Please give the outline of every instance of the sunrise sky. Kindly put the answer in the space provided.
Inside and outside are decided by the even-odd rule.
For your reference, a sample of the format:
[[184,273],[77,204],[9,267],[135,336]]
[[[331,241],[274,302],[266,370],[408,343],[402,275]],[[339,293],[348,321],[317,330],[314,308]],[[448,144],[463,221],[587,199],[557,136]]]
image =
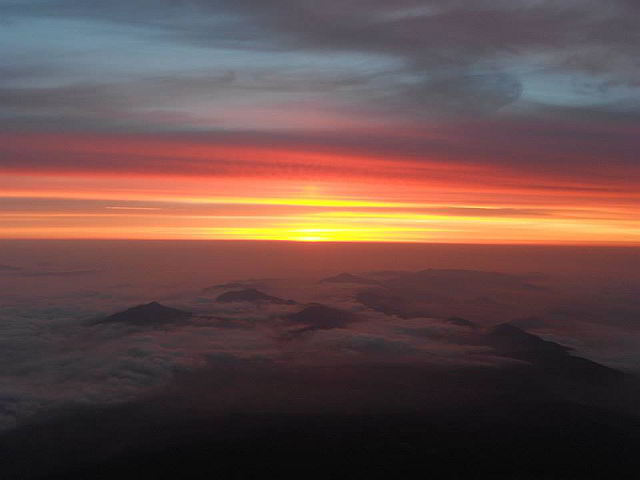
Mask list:
[[0,238],[244,239],[287,240],[640,245],[640,28],[640,2],[633,0],[109,0],[0,0]]

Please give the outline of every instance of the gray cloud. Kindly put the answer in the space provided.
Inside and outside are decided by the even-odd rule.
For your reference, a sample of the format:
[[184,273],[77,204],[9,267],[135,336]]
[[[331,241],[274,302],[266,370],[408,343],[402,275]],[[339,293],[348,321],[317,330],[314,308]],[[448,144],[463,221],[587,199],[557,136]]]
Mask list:
[[[401,91],[400,95],[403,100],[401,107],[403,111],[415,111],[429,116],[436,114],[452,114],[465,116],[472,114],[485,114],[493,112],[518,100],[522,92],[522,85],[516,76],[502,72],[477,74],[460,72],[455,72],[431,77],[415,85],[410,86]],[[416,104],[422,108],[416,111]]]
[[[538,0],[464,2],[435,0],[325,2],[226,0],[111,2],[107,4],[69,0],[0,4],[0,12],[7,18],[70,18],[128,25],[141,42],[164,41],[243,53],[287,52],[308,55],[310,67],[244,65],[235,70],[207,69],[115,79],[102,78],[42,86],[43,69],[52,72],[52,58],[29,59],[28,64],[7,66],[0,97],[2,128],[16,130],[48,130],[153,132],[208,130],[213,141],[232,137],[260,144],[286,144],[409,155],[417,161],[434,157],[444,162],[493,164],[516,169],[519,174],[555,175],[570,184],[607,181],[608,189],[626,191],[623,184],[636,176],[640,106],[634,97],[640,72],[637,60],[636,5],[627,1],[577,0],[562,3]],[[3,156],[5,167],[75,169],[80,166],[147,171],[159,165],[171,172],[174,166],[144,158],[114,158],[14,152]],[[314,112],[322,108],[338,118],[375,120],[392,131],[412,130],[410,137],[360,135],[356,132],[318,132],[295,121],[297,109]],[[272,112],[267,122],[242,115],[247,105]],[[347,70],[341,56],[346,54],[354,65],[366,57],[369,66]],[[270,121],[291,109],[294,120],[282,126]],[[216,165],[215,172],[234,171],[222,161]],[[226,113],[241,117],[230,124]],[[195,175],[210,170],[193,166]],[[602,172],[603,158],[611,168]],[[199,112],[192,107],[210,105]],[[247,167],[259,172],[260,164]],[[322,58],[328,64],[313,65]]]
[[[154,27],[179,40],[190,40],[202,45],[223,46],[237,39],[239,48],[330,51],[380,54],[403,60],[406,66],[401,71],[423,78],[414,86],[409,85],[403,95],[424,107],[454,112],[483,113],[518,100],[521,87],[517,73],[510,71],[510,64],[529,56],[541,71],[590,74],[601,77],[602,85],[635,85],[639,68],[635,60],[638,35],[633,18],[636,8],[631,2],[612,2],[579,0],[563,3],[531,0],[466,2],[435,0],[405,0],[391,4],[375,0],[348,2],[305,2],[289,0],[266,2],[251,0],[232,1],[220,0],[117,2],[102,5],[72,0],[0,6],[6,15],[77,17]],[[291,86],[278,79],[279,88],[290,90]],[[221,24],[236,27],[221,30]],[[82,89],[78,89],[78,95],[82,103]]]

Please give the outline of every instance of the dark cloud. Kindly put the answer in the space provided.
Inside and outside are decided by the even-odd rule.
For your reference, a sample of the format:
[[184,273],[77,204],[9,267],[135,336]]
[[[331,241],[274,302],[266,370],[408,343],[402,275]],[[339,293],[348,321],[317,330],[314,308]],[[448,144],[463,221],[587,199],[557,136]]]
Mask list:
[[[215,106],[216,101],[230,102],[229,110],[253,97],[257,105],[265,101],[265,96],[283,94],[288,96],[339,93],[343,90],[366,88],[376,75],[361,75],[337,72],[333,73],[301,72],[294,69],[275,70],[270,67],[253,69],[249,67],[241,73],[230,71],[217,71],[147,77],[134,80],[90,83],[75,83],[58,86],[21,86],[13,82],[0,86],[0,105],[5,111],[0,121],[7,127],[44,129],[97,130],[134,130],[193,129],[203,122],[213,127],[224,119],[224,109],[203,118],[189,109],[191,104],[208,102]],[[42,72],[35,70],[10,71],[24,80],[42,79]]]
[[[78,17],[155,27],[179,39],[197,41],[199,45],[223,46],[237,38],[245,41],[239,48],[270,48],[380,54],[401,60],[406,64],[400,71],[414,75],[419,79],[415,85],[395,85],[407,99],[416,101],[427,113],[430,108],[458,113],[484,113],[516,101],[522,88],[513,64],[529,55],[539,71],[577,73],[601,76],[601,85],[635,84],[638,72],[635,50],[639,36],[632,17],[636,10],[632,3],[579,0],[565,3],[525,0],[515,2],[495,1],[464,2],[435,0],[427,1],[405,0],[391,4],[376,0],[316,3],[285,0],[266,2],[253,0],[231,1],[219,0],[119,2],[102,5],[70,0],[4,6],[4,15]],[[279,88],[290,90],[291,86],[278,79]],[[220,28],[235,24],[236,28]]]
[[521,94],[522,87],[518,77],[504,73],[470,74],[460,74],[430,79],[415,87],[408,89],[402,94],[415,105],[416,102],[423,105],[426,111],[432,114],[435,111],[460,115],[471,114],[483,114],[491,112],[517,101]]
[[[247,144],[300,146],[329,151],[342,148],[374,155],[407,155],[419,165],[424,158],[465,167],[470,164],[498,165],[514,175],[556,176],[558,188],[536,180],[540,188],[568,189],[577,183],[598,183],[596,191],[628,192],[636,187],[639,111],[635,90],[640,73],[636,55],[638,35],[634,20],[638,8],[630,1],[577,0],[563,3],[533,0],[468,2],[403,0],[392,4],[377,0],[313,2],[287,0],[195,1],[91,2],[62,0],[0,4],[0,12],[7,18],[49,18],[107,22],[136,27],[126,31],[145,44],[159,40],[248,54],[246,63],[235,70],[207,68],[108,79],[56,80],[63,67],[51,68],[57,59],[29,56],[27,65],[14,62],[2,68],[0,125],[7,130],[154,132],[208,130],[209,140],[234,138]],[[184,161],[158,161],[133,154],[125,156],[47,152],[40,154],[21,151],[4,153],[2,162],[6,169],[69,171],[80,168],[125,171],[186,171]],[[193,162],[188,165],[192,173],[236,174],[240,171],[268,175],[270,166],[220,159],[213,168]],[[299,68],[285,60],[252,64],[251,52],[295,53],[309,56],[307,68]],[[381,125],[379,136],[334,127],[333,120],[345,117],[347,122],[373,119]],[[330,114],[329,129],[299,123],[299,111]],[[346,163],[335,169],[306,164],[307,174],[374,174],[352,169]],[[361,60],[368,66],[348,70],[343,55],[355,66]],[[53,85],[42,84],[47,72],[55,72]],[[251,108],[269,112],[256,121]],[[300,164],[283,166],[287,172],[300,172]],[[405,169],[396,175],[414,176]],[[584,196],[594,191],[583,185]]]
[[[306,1],[280,0],[266,3],[255,0],[232,1],[196,0],[180,4],[184,8],[195,8],[214,13],[224,11],[236,13],[270,30],[273,39],[302,47],[380,52],[401,55],[419,64],[471,64],[486,56],[561,48],[565,50],[580,46],[585,47],[610,44],[632,48],[637,35],[630,14],[637,8],[630,2],[618,2],[615,6],[609,2],[582,0],[560,4],[556,2],[523,0],[515,2],[482,0],[471,4],[461,1],[427,0],[405,0],[391,4],[377,0],[342,2],[332,1],[321,4]],[[617,51],[621,56],[629,52]],[[99,17],[106,13],[95,12]],[[167,5],[163,1],[156,6]]]

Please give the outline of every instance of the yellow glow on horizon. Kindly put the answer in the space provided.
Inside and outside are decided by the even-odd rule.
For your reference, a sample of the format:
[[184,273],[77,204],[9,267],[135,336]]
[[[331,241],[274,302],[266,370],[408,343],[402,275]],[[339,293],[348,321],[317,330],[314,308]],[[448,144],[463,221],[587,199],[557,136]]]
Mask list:
[[[104,211],[70,212],[47,211],[43,212],[0,212],[0,235],[5,238],[85,238],[275,240],[309,242],[404,242],[558,244],[611,244],[640,245],[640,223],[629,219],[603,216],[599,218],[571,218],[557,210],[550,210],[548,215],[527,217],[517,214],[491,216],[491,209],[482,209],[483,215],[432,214],[413,205],[411,209],[389,207],[368,212],[367,207],[347,209],[323,206],[321,212],[310,206],[305,210],[271,210],[262,205],[256,214],[197,214],[194,209],[182,207],[178,209],[153,207],[114,209],[103,207]],[[321,199],[313,199],[314,203],[322,203]]]
[[414,182],[410,179],[401,184],[379,180],[269,178],[260,180],[245,177],[184,179],[170,177],[128,178],[41,176],[16,174],[0,178],[1,195],[10,207],[0,212],[0,238],[97,238],[154,239],[269,240],[309,242],[374,242],[611,245],[640,245],[639,193],[628,191],[590,193],[549,190],[543,195],[525,186],[490,187],[484,184],[471,187]]

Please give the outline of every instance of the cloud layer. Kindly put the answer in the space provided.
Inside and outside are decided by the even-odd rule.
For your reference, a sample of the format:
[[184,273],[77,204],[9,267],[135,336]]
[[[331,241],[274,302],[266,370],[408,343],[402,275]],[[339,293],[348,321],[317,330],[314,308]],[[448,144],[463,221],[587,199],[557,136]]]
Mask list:
[[[636,353],[640,340],[636,323],[638,278],[594,279],[592,285],[543,274],[505,274],[485,271],[438,269],[409,272],[376,271],[359,274],[368,282],[353,282],[347,274],[325,283],[317,277],[246,280],[216,284],[204,289],[200,283],[168,286],[165,282],[179,273],[154,264],[156,284],[148,284],[149,266],[130,284],[116,284],[118,272],[97,270],[76,275],[68,264],[65,269],[40,261],[41,271],[29,266],[6,268],[0,274],[8,281],[32,290],[23,299],[7,289],[3,294],[0,315],[0,428],[7,429],[33,418],[36,414],[69,407],[110,405],[130,402],[164,391],[180,402],[192,401],[204,409],[223,409],[242,404],[249,408],[281,408],[286,392],[278,392],[277,385],[285,384],[295,391],[307,382],[310,390],[328,388],[326,392],[304,397],[294,408],[348,408],[330,403],[333,393],[356,404],[384,406],[390,400],[383,394],[367,400],[364,395],[376,384],[395,381],[384,372],[401,371],[399,381],[414,385],[401,375],[441,375],[469,374],[477,380],[517,367],[523,362],[499,355],[485,337],[488,328],[508,321],[548,340],[570,347],[573,353],[628,372],[640,372]],[[128,321],[98,322],[106,316],[153,299],[194,315],[160,323]],[[296,300],[288,304],[259,301],[217,302],[222,293],[252,288],[276,297]],[[189,265],[191,279],[205,278],[209,269],[199,254],[201,272]],[[141,263],[119,267],[121,275],[129,276],[127,268],[145,266],[145,259],[130,252]],[[410,391],[407,403],[434,396]],[[61,278],[57,291],[49,284]],[[343,383],[361,385],[351,391]]]

